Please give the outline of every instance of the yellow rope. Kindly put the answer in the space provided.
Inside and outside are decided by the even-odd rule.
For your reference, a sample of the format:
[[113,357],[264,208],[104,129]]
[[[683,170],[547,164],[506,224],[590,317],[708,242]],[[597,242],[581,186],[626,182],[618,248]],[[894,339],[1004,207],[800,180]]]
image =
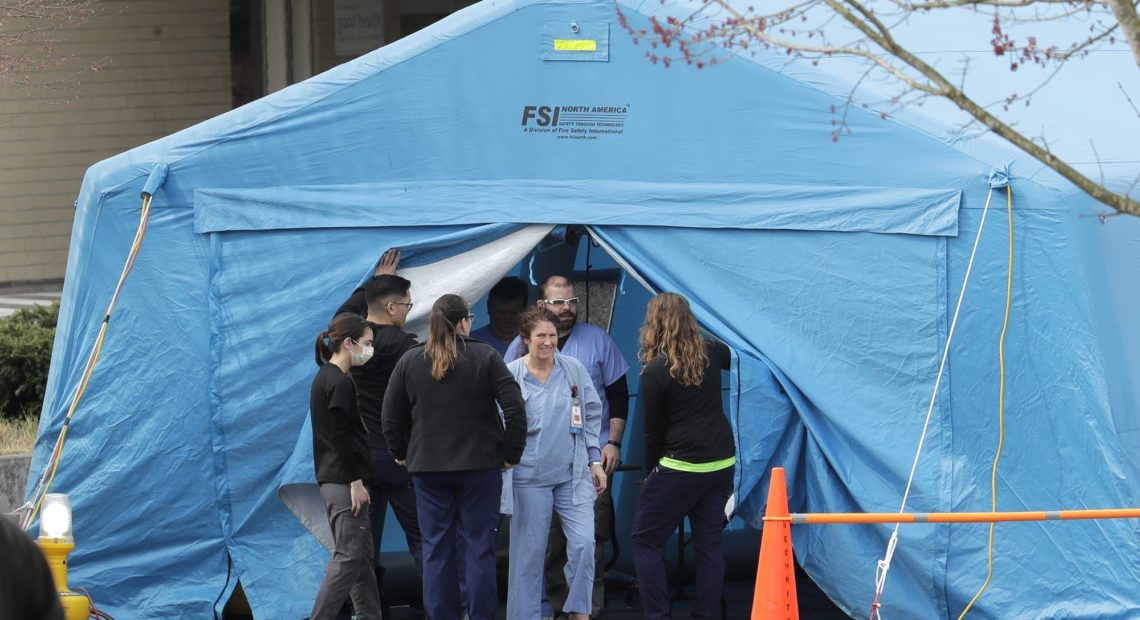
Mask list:
[[99,358],[109,324],[109,320],[127,276],[131,270],[140,248],[146,230],[151,202],[151,195],[145,193],[141,209],[139,226],[131,246],[129,254],[103,319],[95,344],[89,357],[78,387],[70,405],[44,473],[41,477],[33,494],[32,509],[24,514],[20,524],[25,531],[29,529],[38,514],[45,496],[49,491],[56,475],[71,420],[87,387],[96,364]]
[[[1005,357],[1004,346],[1009,323],[1012,294],[1012,281],[1014,250],[1014,234],[1012,204],[1012,187],[1007,185],[1007,208],[1009,232],[1009,242],[1006,301],[1003,325],[999,342],[999,392],[998,413],[999,431],[998,444],[992,467],[991,478],[991,504],[993,512],[997,510],[997,496],[996,485],[998,464],[1001,456],[1004,442],[1004,407],[1005,385]],[[987,553],[987,576],[982,586],[962,611],[957,620],[962,620],[988,587],[993,575],[993,546],[996,523],[991,523],[989,527]]]

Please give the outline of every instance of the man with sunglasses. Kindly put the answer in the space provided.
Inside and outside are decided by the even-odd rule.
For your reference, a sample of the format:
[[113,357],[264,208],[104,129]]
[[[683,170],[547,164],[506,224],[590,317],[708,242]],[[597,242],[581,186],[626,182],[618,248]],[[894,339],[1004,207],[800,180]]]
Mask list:
[[382,405],[391,375],[397,362],[404,353],[417,344],[416,336],[402,329],[413,306],[410,293],[411,282],[395,274],[400,258],[399,250],[390,249],[385,252],[376,268],[374,277],[342,304],[335,314],[350,312],[366,318],[374,333],[374,354],[365,364],[353,367],[350,374],[357,387],[360,412],[368,432],[367,439],[371,453],[375,483],[367,485],[372,501],[370,516],[374,542],[378,585],[384,570],[379,563],[379,551],[386,513],[386,503],[390,503],[397,519],[404,531],[408,547],[418,571],[422,575],[422,546],[415,495],[411,477],[405,468],[395,463],[381,430]]
[[[629,365],[608,332],[592,324],[577,322],[578,302],[572,281],[561,275],[552,275],[540,285],[538,304],[557,315],[558,350],[576,359],[585,366],[601,399],[603,408],[602,429],[600,437],[602,465],[608,478],[620,462],[621,441],[628,414],[629,397],[626,376]],[[552,524],[547,550],[546,569],[547,599],[556,614],[561,611],[569,592],[564,573],[566,561],[566,540],[556,516]],[[613,507],[611,491],[609,487],[595,501],[595,573],[591,617],[599,617],[605,604],[604,591],[604,547],[609,538]],[[505,359],[509,363],[518,357],[518,338],[509,345]]]

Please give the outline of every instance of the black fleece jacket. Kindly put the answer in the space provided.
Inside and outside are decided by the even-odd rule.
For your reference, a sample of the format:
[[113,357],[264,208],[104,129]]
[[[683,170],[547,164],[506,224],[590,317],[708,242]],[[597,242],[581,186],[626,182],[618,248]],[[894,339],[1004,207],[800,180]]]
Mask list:
[[382,414],[382,428],[391,453],[396,460],[406,459],[407,471],[415,473],[481,470],[519,462],[526,440],[526,412],[520,389],[498,352],[489,345],[475,339],[459,336],[457,342],[459,356],[443,378],[437,382],[431,375],[431,363],[422,344],[414,347],[402,356],[391,375],[385,396]]
[[[367,440],[370,450],[388,450],[382,431],[381,414],[384,396],[394,367],[403,354],[417,344],[416,336],[393,326],[368,322],[374,333],[374,356],[363,365],[353,367],[350,372],[358,391],[360,414],[368,430]],[[337,310],[334,316],[346,312],[367,318],[367,306],[363,287],[357,289]]]
[[640,382],[640,398],[644,407],[645,469],[652,470],[663,456],[695,464],[718,461],[735,455],[735,445],[731,427],[723,410],[721,388],[721,370],[729,370],[731,362],[731,354],[727,346],[718,341],[706,341],[707,366],[700,386],[683,385],[671,376],[668,361],[665,357],[658,357],[650,361],[642,370]]
[[354,367],[350,371],[357,388],[361,415],[369,431],[367,438],[370,450],[388,450],[382,431],[382,405],[392,372],[400,358],[417,343],[416,337],[393,326],[370,323],[374,334],[374,355],[369,361],[362,365]]

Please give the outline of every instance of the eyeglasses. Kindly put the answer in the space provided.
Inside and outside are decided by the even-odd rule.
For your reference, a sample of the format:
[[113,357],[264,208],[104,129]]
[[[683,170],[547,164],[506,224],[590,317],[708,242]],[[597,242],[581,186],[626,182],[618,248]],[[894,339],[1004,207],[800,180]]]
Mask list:
[[469,321],[473,321],[475,317],[475,314],[471,313],[468,313],[465,318]]
[[576,297],[572,298],[566,299],[548,299],[542,300],[542,304],[553,306],[556,308],[561,308],[567,306],[577,306],[579,299]]
[[413,302],[389,302],[389,303],[397,305],[401,305],[406,306],[407,310],[410,312],[413,306]]

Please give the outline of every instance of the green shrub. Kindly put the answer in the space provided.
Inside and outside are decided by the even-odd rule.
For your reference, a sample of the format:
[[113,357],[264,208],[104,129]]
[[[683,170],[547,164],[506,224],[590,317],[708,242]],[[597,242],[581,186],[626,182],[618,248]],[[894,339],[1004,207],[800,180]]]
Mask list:
[[49,306],[37,306],[19,310],[11,316],[0,319],[0,417],[15,418],[38,416],[43,403],[59,307],[58,303]]

